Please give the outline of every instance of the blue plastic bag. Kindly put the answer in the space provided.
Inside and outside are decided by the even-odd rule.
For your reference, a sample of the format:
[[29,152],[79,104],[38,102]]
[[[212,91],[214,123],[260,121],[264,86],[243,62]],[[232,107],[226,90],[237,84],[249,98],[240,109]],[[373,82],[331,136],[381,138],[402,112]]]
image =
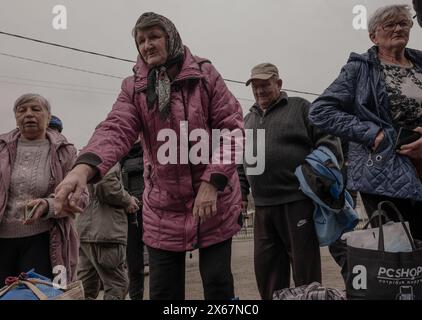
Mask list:
[[[54,287],[50,279],[34,272],[34,268],[28,272],[22,274],[17,278],[8,278],[14,280],[15,280],[13,284],[9,285],[9,290],[8,290],[0,296],[0,300],[40,300],[37,296],[25,283],[25,281],[29,282],[33,284],[49,299],[54,298],[64,293],[63,291]],[[47,284],[37,283],[37,281],[43,281],[49,283]],[[0,291],[4,291],[6,287],[0,289]]]

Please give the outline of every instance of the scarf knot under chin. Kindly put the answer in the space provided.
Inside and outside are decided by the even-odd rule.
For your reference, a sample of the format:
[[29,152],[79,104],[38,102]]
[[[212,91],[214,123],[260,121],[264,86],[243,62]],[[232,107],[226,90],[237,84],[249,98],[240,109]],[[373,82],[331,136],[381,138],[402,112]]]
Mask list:
[[170,113],[171,95],[171,81],[168,75],[167,70],[174,65],[181,64],[183,60],[183,56],[179,56],[162,66],[155,67],[151,69],[148,74],[147,83],[147,104],[149,110],[153,109],[158,99],[158,110],[161,120],[166,120]]

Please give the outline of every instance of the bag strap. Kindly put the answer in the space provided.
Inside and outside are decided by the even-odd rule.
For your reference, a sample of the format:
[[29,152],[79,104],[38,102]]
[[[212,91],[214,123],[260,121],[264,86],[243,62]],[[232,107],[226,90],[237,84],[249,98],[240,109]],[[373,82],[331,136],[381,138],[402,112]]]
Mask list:
[[381,208],[386,205],[393,209],[397,215],[404,229],[410,243],[413,251],[417,250],[416,249],[416,246],[408,228],[405,223],[403,217],[397,208],[392,202],[388,201],[383,201],[378,204],[378,212],[380,212],[380,214],[378,214],[379,224],[379,235],[378,250],[381,251],[385,251],[384,240],[384,234],[381,216],[387,216],[386,212]]
[[8,286],[6,286],[0,290],[0,297],[1,297],[16,286],[18,285],[18,283],[14,283]]
[[[211,94],[209,88],[208,89],[209,84],[207,80],[203,77],[202,76],[201,81],[202,82],[209,101],[211,101]],[[206,60],[198,61],[195,58],[195,60],[198,65],[201,72],[201,73],[203,72],[202,67],[203,64],[206,63],[212,64],[210,60]]]
[[366,223],[362,229],[364,230],[368,228],[371,222],[380,215],[385,218],[385,223],[387,223],[391,221],[391,219],[386,215],[384,211],[380,211],[376,210],[369,219],[367,223]]
[[39,300],[48,300],[48,296],[43,293],[40,289],[36,287],[36,285],[29,280],[22,280],[19,282],[25,285],[37,296]]
[[34,283],[37,283],[52,286],[52,284],[48,282],[37,279],[28,279],[26,280],[18,280],[8,286],[7,286],[0,291],[0,297],[1,297],[11,290],[17,286],[21,284],[26,286],[29,289],[36,295],[39,300],[48,300],[48,296],[46,295],[38,288],[36,286]]

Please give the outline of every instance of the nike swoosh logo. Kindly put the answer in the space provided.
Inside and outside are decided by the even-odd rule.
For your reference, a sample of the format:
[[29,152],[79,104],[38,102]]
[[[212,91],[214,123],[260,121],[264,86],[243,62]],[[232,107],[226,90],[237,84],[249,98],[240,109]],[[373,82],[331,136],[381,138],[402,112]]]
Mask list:
[[306,219],[302,219],[304,220],[300,220],[297,224],[297,227],[301,227],[307,223],[307,220]]

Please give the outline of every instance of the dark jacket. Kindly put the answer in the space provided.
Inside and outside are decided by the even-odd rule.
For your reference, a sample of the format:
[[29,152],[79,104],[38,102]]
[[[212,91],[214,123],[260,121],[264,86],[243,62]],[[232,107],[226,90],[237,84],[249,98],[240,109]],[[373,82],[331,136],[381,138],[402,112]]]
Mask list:
[[[278,101],[268,108],[264,115],[258,105],[254,104],[245,118],[245,128],[254,130],[265,129],[265,170],[263,174],[257,175],[248,175],[246,180],[244,169],[254,166],[247,164],[238,167],[239,178],[241,183],[242,194],[244,201],[249,191],[249,184],[256,206],[274,206],[308,198],[299,190],[299,182],[295,175],[295,169],[304,162],[307,156],[320,145],[324,145],[334,152],[342,164],[343,159],[339,139],[324,133],[311,124],[308,120],[309,102],[303,98],[295,97],[288,98],[286,93],[282,92]],[[258,142],[254,138],[254,151]]]
[[422,0],[413,0],[414,11],[415,10],[417,14],[417,20],[420,26],[422,27]]
[[[390,112],[389,100],[386,91],[385,76],[382,70],[377,54],[377,48],[373,47],[363,55],[352,53],[347,64],[343,67],[339,76],[312,105],[309,116],[311,122],[326,132],[340,137],[349,141],[348,168],[348,178],[347,188],[350,190],[399,198],[422,200],[422,184],[409,158],[396,153],[394,146],[397,135]],[[422,73],[422,52],[406,48],[406,55]],[[384,130],[385,138],[375,152],[372,151],[376,136],[380,129]]]
[[79,216],[77,222],[77,228],[81,242],[100,243],[108,243],[127,244],[127,217],[125,209],[130,203],[130,195],[123,188],[121,175],[120,164],[116,164],[104,177],[101,181],[96,184],[92,184],[88,185],[90,197],[90,202],[83,215]]
[[140,142],[139,142],[134,145],[126,156],[122,158],[120,162],[121,166],[122,176],[123,185],[125,189],[130,195],[134,196],[138,199],[141,200],[144,189],[144,184],[143,175],[144,171],[143,162],[143,151]]

